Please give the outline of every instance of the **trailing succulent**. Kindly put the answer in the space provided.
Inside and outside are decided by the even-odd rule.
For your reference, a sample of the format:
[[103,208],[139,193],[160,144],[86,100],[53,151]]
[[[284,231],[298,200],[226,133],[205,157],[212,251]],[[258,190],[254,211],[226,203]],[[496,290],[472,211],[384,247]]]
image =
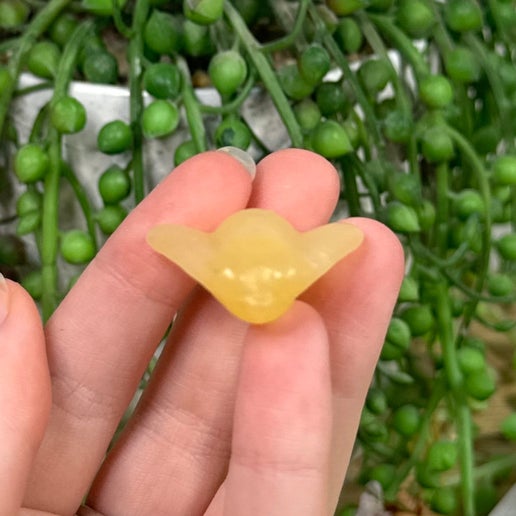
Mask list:
[[[359,482],[379,481],[387,504],[403,509],[402,491],[440,514],[487,514],[506,485],[500,482],[516,463],[516,453],[494,456],[480,448],[473,416],[486,407],[499,384],[515,380],[513,304],[515,300],[516,226],[516,66],[516,11],[511,0],[334,0],[264,1],[62,0],[39,1],[0,0],[0,121],[2,177],[23,186],[13,213],[4,213],[0,228],[0,264],[4,273],[18,278],[40,304],[44,319],[49,317],[63,293],[59,280],[61,259],[80,268],[94,257],[102,242],[147,193],[142,151],[150,140],[175,134],[184,116],[187,128],[174,153],[175,166],[205,149],[231,145],[263,156],[274,150],[263,142],[241,110],[252,91],[259,87],[271,100],[292,145],[312,150],[333,161],[342,178],[340,211],[381,220],[399,235],[407,256],[406,274],[362,417],[358,437],[360,464]],[[114,163],[99,175],[97,203],[90,199],[74,171],[74,164],[63,161],[63,141],[82,130],[88,118],[87,108],[69,93],[71,80],[128,87],[130,120],[113,119],[98,130],[98,152],[127,156],[125,167]],[[35,115],[29,137],[22,142],[10,115],[13,102],[37,89],[49,89],[50,101]],[[84,216],[84,226],[62,232],[57,200],[62,180],[70,185]],[[493,366],[486,331],[506,334],[511,345],[503,372]],[[516,415],[514,411],[499,423],[499,439],[516,441]],[[202,104],[195,92],[198,85],[214,87],[221,99],[218,106]],[[32,236],[37,245],[38,263],[27,266],[23,239]],[[19,76],[26,72],[41,79],[35,86],[20,87]]]

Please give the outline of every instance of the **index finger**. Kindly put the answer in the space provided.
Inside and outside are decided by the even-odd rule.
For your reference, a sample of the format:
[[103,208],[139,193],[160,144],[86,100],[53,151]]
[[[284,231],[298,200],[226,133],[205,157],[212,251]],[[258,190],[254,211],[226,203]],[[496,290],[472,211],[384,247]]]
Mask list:
[[242,164],[223,152],[209,152],[197,156],[181,165],[156,188],[129,216],[103,247],[49,321],[46,328],[49,364],[53,382],[53,405],[49,426],[35,463],[34,471],[29,483],[25,502],[26,506],[63,514],[69,513],[77,508],[100,464],[118,423],[133,395],[146,366],[176,311],[194,284],[181,270],[153,251],[145,242],[146,233],[151,226],[164,222],[181,223],[207,231],[213,229],[232,213],[245,207],[251,191],[251,178]]

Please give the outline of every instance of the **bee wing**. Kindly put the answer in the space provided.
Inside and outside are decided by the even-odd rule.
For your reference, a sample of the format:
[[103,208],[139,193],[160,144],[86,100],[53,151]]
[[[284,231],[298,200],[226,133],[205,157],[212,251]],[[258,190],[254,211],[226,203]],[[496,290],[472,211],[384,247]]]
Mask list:
[[147,234],[147,241],[153,249],[167,258],[177,265],[198,282],[203,283],[203,279],[206,273],[206,269],[213,257],[214,251],[210,235],[199,230],[180,225],[168,224],[164,224],[152,227]]
[[317,228],[302,234],[300,240],[300,244],[304,256],[312,268],[311,277],[306,279],[311,284],[324,274],[339,261],[359,247],[363,240],[363,233],[360,229],[353,225],[348,223],[332,223]]

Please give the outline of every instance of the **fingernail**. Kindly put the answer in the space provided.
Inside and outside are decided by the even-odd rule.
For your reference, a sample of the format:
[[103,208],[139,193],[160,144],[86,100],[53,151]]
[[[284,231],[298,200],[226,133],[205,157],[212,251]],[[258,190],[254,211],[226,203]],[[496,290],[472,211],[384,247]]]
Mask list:
[[0,326],[4,321],[8,314],[8,290],[7,283],[3,275],[0,272]]
[[252,157],[246,152],[239,148],[231,146],[228,146],[217,149],[219,151],[224,152],[230,155],[241,163],[244,167],[248,171],[252,178],[254,178],[256,173],[256,165]]

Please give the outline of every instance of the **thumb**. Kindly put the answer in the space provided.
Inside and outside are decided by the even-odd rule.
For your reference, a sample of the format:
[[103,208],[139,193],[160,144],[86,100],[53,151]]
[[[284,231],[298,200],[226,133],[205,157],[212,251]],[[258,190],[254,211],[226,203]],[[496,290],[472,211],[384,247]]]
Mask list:
[[51,405],[50,379],[46,356],[44,335],[40,316],[34,303],[27,292],[17,283],[7,280],[0,274],[0,499],[2,503],[0,509],[0,516],[18,514],[22,501],[30,469],[44,433]]

